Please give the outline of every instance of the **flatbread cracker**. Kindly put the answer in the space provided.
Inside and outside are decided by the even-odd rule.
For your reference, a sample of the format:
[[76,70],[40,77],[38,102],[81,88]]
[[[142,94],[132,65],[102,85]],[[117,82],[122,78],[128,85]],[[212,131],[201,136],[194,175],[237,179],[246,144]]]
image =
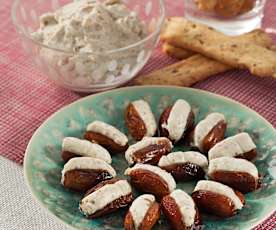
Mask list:
[[180,60],[188,58],[194,55],[195,53],[195,52],[185,49],[177,47],[174,46],[166,42],[164,43],[163,44],[162,49],[164,53],[173,58],[179,59]]
[[243,69],[248,68],[252,74],[264,77],[268,77],[272,76],[276,78],[276,53],[266,48],[270,46],[273,43],[267,34],[267,37],[260,31],[258,35],[253,39],[249,37],[244,37],[241,39],[233,39],[233,37],[227,36],[211,28],[204,25],[195,23],[188,21],[183,18],[176,18],[178,17],[170,19],[162,33],[162,39],[173,45],[194,51],[233,67]]
[[[268,49],[272,50],[269,45],[272,43],[271,38],[263,31],[258,29],[240,36],[235,36],[231,37],[235,40],[236,39],[239,41],[251,41],[262,46],[270,47]],[[194,52],[180,47],[177,47],[165,41],[163,44],[162,49],[165,54],[174,58],[179,59],[181,60],[189,57],[197,53]],[[275,52],[275,47],[274,50]]]
[[191,57],[178,62],[174,64],[158,70],[146,75],[140,76],[134,79],[130,84],[137,85],[170,85],[183,86],[188,87],[213,75],[224,72],[231,69],[232,67],[223,64],[198,54]]

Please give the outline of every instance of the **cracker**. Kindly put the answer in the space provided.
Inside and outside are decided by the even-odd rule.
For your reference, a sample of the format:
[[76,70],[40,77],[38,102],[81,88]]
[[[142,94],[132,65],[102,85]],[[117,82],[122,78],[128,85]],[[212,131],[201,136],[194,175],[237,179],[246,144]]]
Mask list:
[[[240,36],[236,36],[232,37],[233,39],[244,40],[246,41],[251,40],[255,42],[257,44],[263,45],[268,47],[272,50],[269,45],[271,44],[271,38],[263,31],[258,29],[251,32]],[[196,53],[183,48],[177,47],[165,41],[162,47],[163,52],[167,54],[167,55],[177,59],[184,59],[189,57]],[[274,50],[275,52],[275,47]]]
[[174,64],[158,70],[146,75],[140,76],[136,78],[132,81],[132,84],[137,85],[169,85],[184,86],[188,87],[213,75],[224,72],[231,69],[232,67],[223,64],[198,54],[184,60],[178,62]]
[[266,48],[272,44],[271,37],[258,30],[254,36],[244,36],[239,39],[233,39],[233,37],[227,36],[211,28],[204,25],[190,22],[182,18],[171,18],[162,33],[162,39],[178,47],[192,50],[230,66],[242,69],[248,68],[252,74],[264,77],[268,77],[271,76],[276,77],[276,53]]
[[195,52],[181,48],[176,47],[166,42],[165,42],[162,47],[163,52],[169,56],[173,58],[180,59],[180,60],[188,58],[194,55],[195,53]]

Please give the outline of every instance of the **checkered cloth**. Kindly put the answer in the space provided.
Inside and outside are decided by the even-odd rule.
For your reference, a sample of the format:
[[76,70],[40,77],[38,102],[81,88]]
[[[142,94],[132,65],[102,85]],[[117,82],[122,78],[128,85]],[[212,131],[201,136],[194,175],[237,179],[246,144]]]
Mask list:
[[[60,88],[50,81],[33,65],[31,58],[26,56],[21,47],[10,17],[11,0],[2,0],[0,6],[0,74],[1,78],[0,85],[0,128],[1,132],[0,139],[0,154],[22,165],[25,148],[33,133],[47,117],[60,108],[81,97],[79,94]],[[276,127],[276,80],[268,78],[259,78],[251,75],[246,71],[234,70],[211,78],[194,86],[196,88],[203,89],[229,97],[238,101],[250,107],[258,112]],[[174,62],[175,61],[163,55],[160,49],[156,49],[149,62],[141,72],[146,73]],[[267,28],[271,27],[270,31],[276,31],[276,4],[274,0],[270,0],[267,5],[264,26]],[[183,15],[183,0],[166,0],[167,16]],[[276,215],[274,214],[270,219],[258,227],[258,229],[276,229]],[[276,41],[276,34],[274,38]]]

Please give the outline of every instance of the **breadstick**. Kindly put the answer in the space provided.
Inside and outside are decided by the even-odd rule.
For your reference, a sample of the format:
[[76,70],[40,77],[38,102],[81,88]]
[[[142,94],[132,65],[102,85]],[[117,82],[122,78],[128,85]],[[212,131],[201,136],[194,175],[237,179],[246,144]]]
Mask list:
[[[265,46],[270,48],[270,44],[272,43],[271,38],[263,31],[258,29],[240,36],[233,36],[232,39],[236,39],[239,41],[251,41],[262,46]],[[183,48],[177,47],[165,41],[162,48],[164,53],[168,54],[167,55],[177,59],[184,59],[189,57],[196,53]],[[162,38],[164,39],[163,34],[162,33]],[[165,31],[162,32],[165,33]],[[276,49],[275,47],[274,51]]]
[[191,51],[181,48],[176,47],[166,42],[165,42],[162,47],[163,52],[169,56],[173,58],[180,59],[180,60],[188,58],[194,55],[196,53],[192,51]]
[[158,70],[146,75],[135,78],[132,82],[132,84],[137,85],[171,85],[184,86],[188,87],[213,75],[224,72],[231,69],[231,67],[220,63],[211,59],[205,57],[198,54],[183,60],[174,64]]
[[251,73],[259,76],[266,77],[272,76],[276,78],[276,53],[266,48],[272,44],[271,40],[262,41],[263,44],[257,43],[254,44],[251,39],[246,38],[238,40],[239,39],[233,39],[233,37],[227,36],[204,25],[190,22],[182,18],[171,18],[162,34],[162,38],[168,42],[178,47],[181,47],[195,51],[225,64],[236,68],[245,69],[245,68],[249,69]]
[[[131,84],[146,85],[150,85],[154,84],[159,85],[173,85],[184,86],[188,87],[213,75],[221,73],[231,69],[232,67],[226,65],[214,60],[203,56],[199,54],[197,54],[187,59],[182,61],[181,61],[146,75],[137,77]],[[233,37],[233,39],[239,39],[244,41],[253,42],[262,46],[268,47],[272,48],[272,43],[271,39],[267,34],[260,30],[256,30],[252,32],[238,37]],[[184,48],[183,51],[187,51]]]

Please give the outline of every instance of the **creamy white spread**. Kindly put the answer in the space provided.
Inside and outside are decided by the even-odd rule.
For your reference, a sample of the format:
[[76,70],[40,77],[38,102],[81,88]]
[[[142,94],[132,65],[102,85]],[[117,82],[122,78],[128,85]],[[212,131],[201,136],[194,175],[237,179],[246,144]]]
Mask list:
[[203,168],[203,169],[207,169],[208,165],[208,161],[206,157],[202,154],[198,152],[192,151],[183,152],[179,151],[180,152],[172,152],[165,156],[162,156],[158,164],[159,167],[164,167],[173,165],[178,164],[183,164],[188,162],[191,163],[195,164]]
[[175,201],[181,213],[182,217],[182,222],[184,223],[186,227],[190,227],[194,224],[196,213],[195,205],[193,200],[191,196],[190,196],[185,192],[182,190],[178,189],[174,191],[169,195],[175,200]]
[[165,123],[162,124],[162,128],[164,128],[168,131],[170,140],[179,141],[181,138],[185,130],[187,124],[188,118],[191,112],[191,106],[184,100],[180,99],[175,102],[175,103],[172,108],[167,121],[167,124]]
[[257,179],[258,177],[258,171],[255,165],[249,161],[245,160],[246,159],[241,159],[229,157],[221,157],[212,160],[209,162],[209,166],[208,173],[209,175],[213,173],[213,172],[220,171],[240,172],[248,173],[249,174],[255,178]]
[[70,159],[65,165],[62,171],[62,176],[61,183],[63,184],[66,172],[73,170],[80,169],[102,170],[106,171],[113,177],[117,176],[116,175],[116,172],[113,167],[104,161],[100,159],[89,157],[78,157]]
[[137,57],[143,47],[138,47],[128,50],[130,51],[108,53],[104,54],[104,51],[113,50],[131,45],[140,41],[146,37],[146,32],[145,27],[135,12],[129,10],[123,1],[115,0],[102,1],[92,0],[77,0],[65,5],[54,12],[48,12],[40,16],[40,25],[39,29],[31,34],[33,39],[49,47],[58,49],[65,52],[59,52],[46,48],[42,47],[38,50],[39,54],[48,65],[59,73],[63,74],[67,81],[75,83],[91,84],[101,82],[109,82],[112,78],[124,75],[124,67],[127,63],[130,67],[136,63]]
[[92,131],[103,135],[111,139],[116,143],[121,146],[125,146],[127,144],[128,140],[127,136],[116,128],[115,127],[101,121],[94,121],[87,126],[87,131]]
[[83,198],[80,203],[80,208],[85,215],[91,215],[98,211],[103,209],[107,205],[123,196],[129,195],[132,191],[131,187],[127,181],[125,180],[120,180],[112,184],[107,184],[90,194]]
[[111,164],[112,160],[110,155],[108,151],[106,149],[99,145],[86,140],[82,140],[74,137],[67,137],[63,139],[62,147],[62,151],[66,151],[74,153],[81,156],[91,157],[103,160],[108,163]]
[[130,207],[130,209],[129,210],[133,219],[135,229],[138,230],[140,225],[144,219],[149,209],[155,201],[155,197],[152,195],[148,194],[144,194],[135,199]]
[[166,182],[171,193],[175,189],[176,185],[176,183],[174,179],[171,174],[160,168],[156,166],[145,164],[139,164],[139,163],[134,166],[135,167],[129,168],[125,171],[125,175],[130,175],[132,171],[137,170],[144,170],[149,171],[155,174],[161,178],[164,182]]
[[203,151],[203,146],[202,146],[204,139],[210,132],[219,122],[224,121],[225,123],[225,117],[223,114],[219,113],[211,113],[204,119],[197,124],[194,131],[194,145],[199,148],[200,151]]
[[146,101],[142,100],[139,100],[132,102],[132,104],[135,108],[138,113],[138,114],[144,123],[147,131],[145,136],[150,137],[154,136],[156,132],[157,128],[157,126],[155,118],[148,103]]
[[130,146],[129,147],[125,153],[125,157],[128,162],[130,165],[134,163],[133,156],[133,154],[137,151],[142,149],[150,145],[154,145],[159,143],[163,141],[165,141],[169,143],[172,149],[173,146],[171,142],[168,138],[162,137],[145,137],[140,141]]
[[233,189],[228,186],[225,185],[218,182],[206,180],[202,180],[198,182],[193,192],[201,190],[213,192],[218,194],[223,195],[229,198],[233,203],[236,209],[242,209],[243,205],[241,201],[237,195],[235,193]]
[[250,151],[257,148],[256,147],[256,146],[251,138],[248,133],[241,133],[234,136],[228,138],[216,144],[214,147],[209,150],[208,154],[209,160],[210,160],[224,156],[234,157],[239,155]]

